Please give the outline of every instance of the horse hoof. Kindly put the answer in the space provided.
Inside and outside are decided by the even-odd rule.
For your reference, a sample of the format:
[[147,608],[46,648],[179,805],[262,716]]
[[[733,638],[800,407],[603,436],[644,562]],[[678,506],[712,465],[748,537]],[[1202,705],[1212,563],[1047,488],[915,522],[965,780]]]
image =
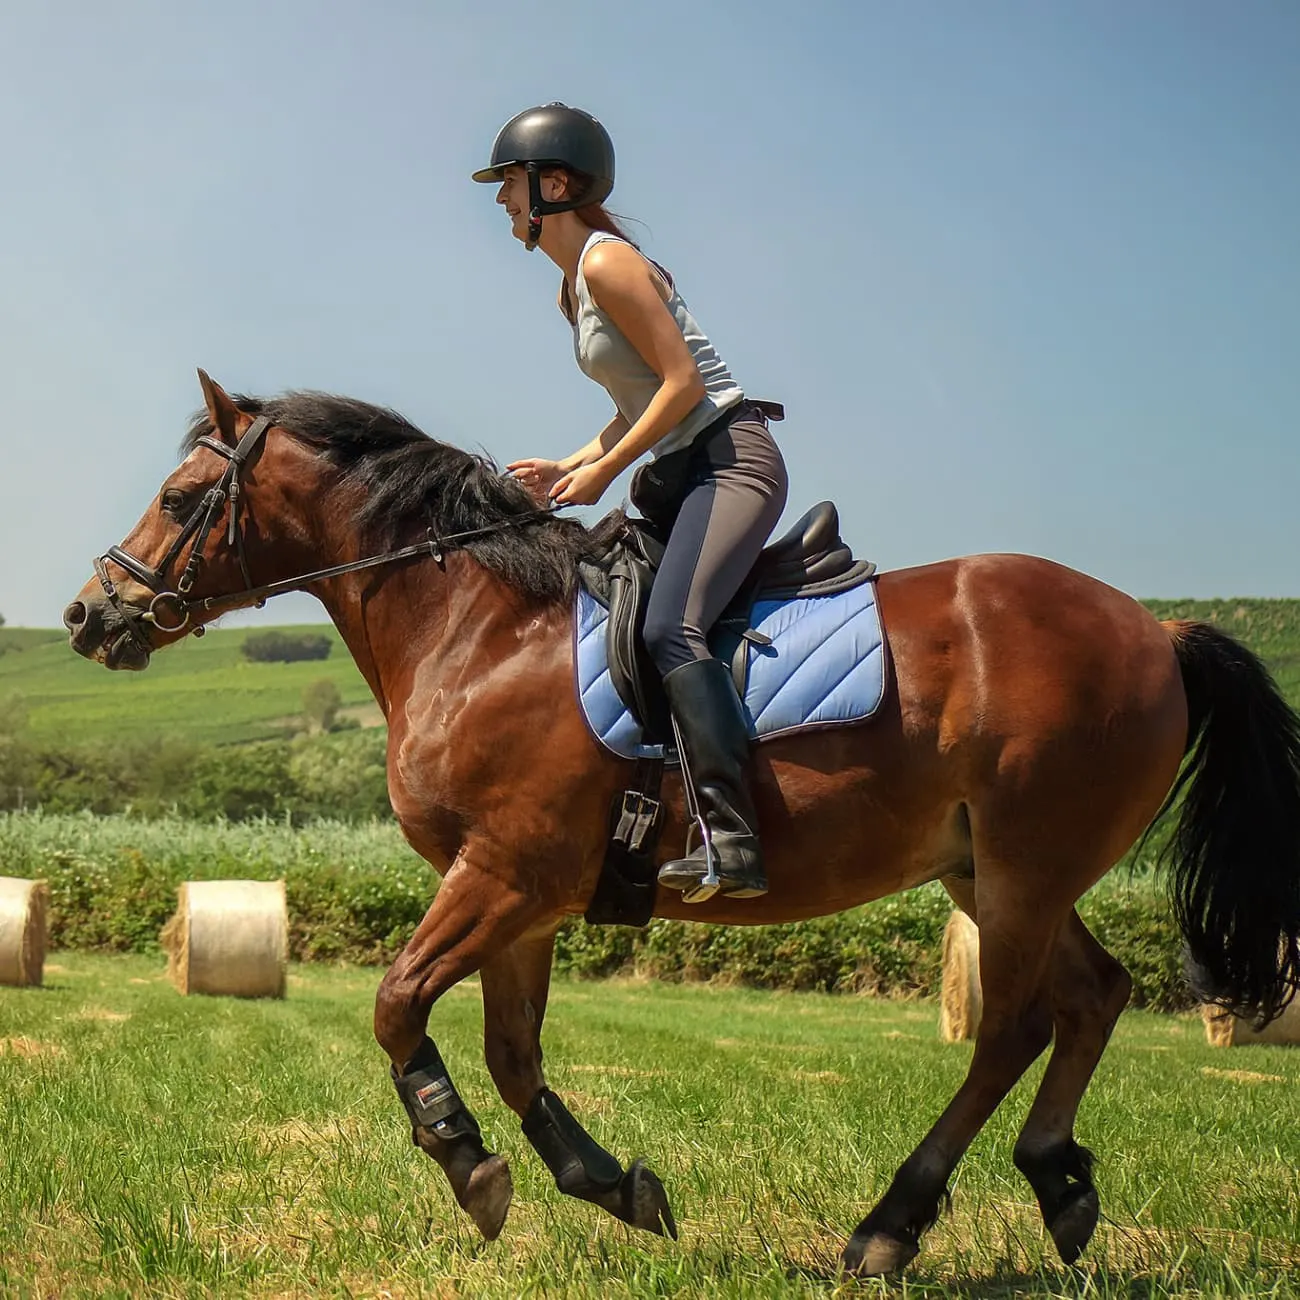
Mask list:
[[471,1217],[485,1240],[492,1241],[498,1237],[504,1225],[513,1194],[512,1178],[506,1160],[498,1155],[491,1155],[475,1167],[466,1186],[462,1206]]
[[886,1276],[901,1272],[918,1254],[917,1244],[890,1236],[877,1230],[866,1234],[853,1233],[841,1256],[842,1273],[855,1277]]
[[1049,1226],[1049,1230],[1059,1254],[1065,1264],[1070,1265],[1075,1262],[1092,1237],[1099,1218],[1099,1199],[1095,1188],[1088,1187],[1058,1213]]
[[638,1158],[625,1173],[619,1188],[623,1212],[617,1216],[632,1226],[659,1235],[667,1235],[674,1240],[678,1240],[678,1230],[662,1181]]

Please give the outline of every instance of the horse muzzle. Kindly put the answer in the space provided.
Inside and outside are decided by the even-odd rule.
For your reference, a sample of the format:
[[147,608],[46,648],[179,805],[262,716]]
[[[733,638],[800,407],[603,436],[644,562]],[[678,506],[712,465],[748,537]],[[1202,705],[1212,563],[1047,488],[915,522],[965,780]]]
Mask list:
[[145,639],[140,619],[146,611],[131,609],[136,621],[135,628],[104,598],[89,597],[76,600],[68,605],[63,614],[63,622],[68,631],[71,648],[79,654],[114,670],[141,671],[149,665],[151,648]]

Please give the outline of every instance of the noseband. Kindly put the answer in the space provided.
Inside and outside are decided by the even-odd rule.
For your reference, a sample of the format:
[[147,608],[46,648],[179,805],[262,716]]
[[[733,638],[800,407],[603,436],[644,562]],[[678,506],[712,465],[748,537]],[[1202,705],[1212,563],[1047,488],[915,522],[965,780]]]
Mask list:
[[[272,424],[270,417],[259,415],[233,448],[211,436],[200,437],[195,444],[217,452],[228,461],[220,478],[205,494],[155,569],[116,544],[92,562],[109,604],[122,619],[134,644],[147,654],[151,649],[143,624],[151,624],[164,634],[182,631],[189,624],[192,610],[210,613],[224,607],[250,603],[259,609],[272,597],[304,588],[313,582],[416,557],[432,558],[441,564],[446,550],[473,539],[554,515],[558,505],[505,518],[490,525],[441,537],[430,527],[426,541],[348,563],[333,566],[255,587],[248,568],[241,519],[242,503],[240,473]],[[245,590],[221,596],[192,599],[189,595],[202,565],[204,548],[228,501],[230,507],[225,544],[235,546]],[[110,559],[154,594],[146,611],[137,614],[124,602],[106,567]],[[180,578],[168,589],[166,575],[190,543],[190,551]],[[205,634],[201,623],[191,630],[196,637]],[[165,610],[174,610],[174,621],[165,621]]]

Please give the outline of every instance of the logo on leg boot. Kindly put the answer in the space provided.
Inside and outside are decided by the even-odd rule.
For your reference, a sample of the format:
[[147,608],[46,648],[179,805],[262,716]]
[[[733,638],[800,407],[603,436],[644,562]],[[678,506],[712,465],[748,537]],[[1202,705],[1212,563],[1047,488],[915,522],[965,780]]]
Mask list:
[[427,1083],[414,1091],[414,1099],[419,1108],[426,1112],[433,1110],[456,1095],[448,1077],[445,1076]]

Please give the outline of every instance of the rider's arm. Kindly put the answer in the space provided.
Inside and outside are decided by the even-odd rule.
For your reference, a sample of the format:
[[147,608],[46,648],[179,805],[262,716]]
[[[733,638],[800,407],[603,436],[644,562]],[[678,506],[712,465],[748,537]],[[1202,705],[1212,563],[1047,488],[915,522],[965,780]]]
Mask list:
[[596,245],[584,258],[583,273],[595,304],[606,313],[662,382],[641,417],[597,459],[614,476],[633,463],[683,420],[705,395],[706,387],[677,324],[665,303],[663,281],[645,258],[626,244],[607,240]]
[[629,427],[627,421],[620,413],[616,413],[607,425],[587,444],[569,456],[557,462],[558,469],[563,473],[567,473],[598,460],[609,452],[623,437],[627,432]]

